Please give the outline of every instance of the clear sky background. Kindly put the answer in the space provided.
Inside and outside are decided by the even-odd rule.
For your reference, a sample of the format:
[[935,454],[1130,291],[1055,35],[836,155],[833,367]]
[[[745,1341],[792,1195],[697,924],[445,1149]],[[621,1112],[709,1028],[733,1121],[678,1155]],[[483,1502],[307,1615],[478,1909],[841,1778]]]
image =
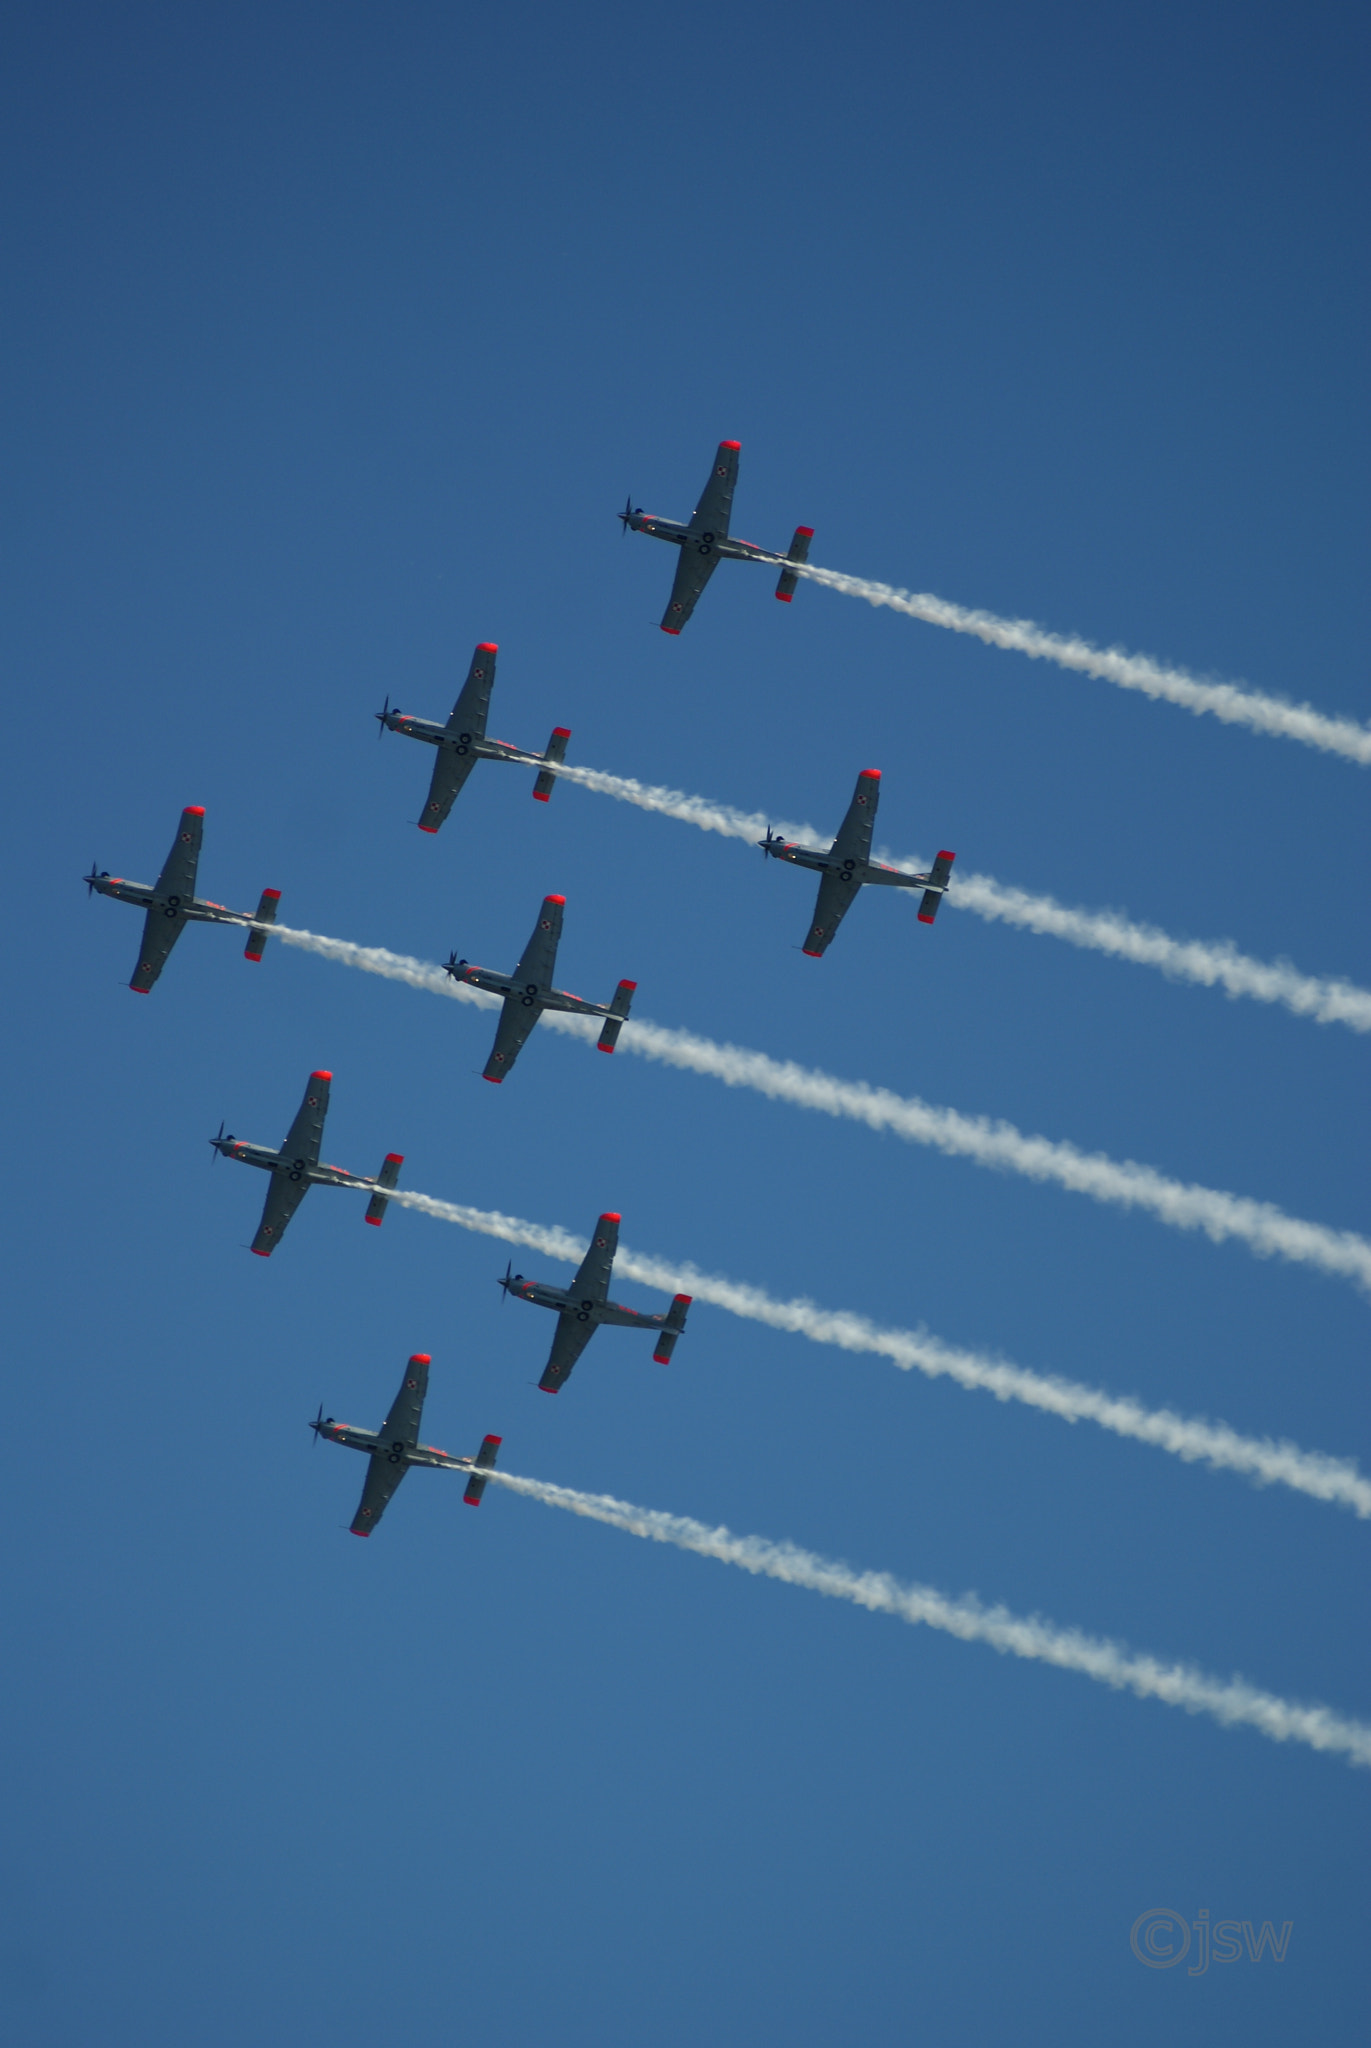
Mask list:
[[[207,806],[201,892],[241,907],[279,886],[283,921],[402,951],[512,965],[545,891],[567,894],[561,981],[600,1000],[629,975],[643,1015],[1103,1150],[1359,1232],[1370,1229],[1364,1041],[948,910],[929,932],[890,894],[865,894],[822,963],[802,957],[813,883],[747,849],[567,786],[534,806],[526,771],[481,767],[436,840],[413,829],[433,757],[371,724],[383,698],[444,718],[478,639],[501,645],[492,731],[532,747],[567,723],[573,760],[836,829],[860,767],[884,770],[880,838],[1036,889],[1371,984],[1365,772],[807,587],[783,610],[766,571],[724,566],[678,641],[656,631],[676,556],[615,526],[623,499],[688,516],[719,437],[743,443],[735,526],[768,547],[813,524],[814,558],[1365,716],[1365,15],[1348,5],[756,8],[58,5],[9,10],[0,65],[8,256],[5,610],[10,1139],[6,1792],[0,2015],[23,2048],[158,2042],[660,2043],[1351,2041],[1364,2015],[1366,1777],[1337,1762],[591,1526],[492,1489],[477,1516],[441,1474],[412,1474],[371,1543],[347,1538],[364,1465],[308,1435],[315,1408],[376,1427],[413,1349],[434,1355],[425,1436],[458,1451],[497,1431],[512,1469],[765,1534],[1365,1714],[1364,1527],[1347,1513],[697,1308],[668,1370],[628,1333],[603,1332],[555,1402],[534,1391],[553,1322],[498,1295],[501,1247],[405,1210],[364,1231],[360,1197],[316,1190],[270,1263],[245,1255],[266,1184],[206,1151],[217,1125],[279,1143],[312,1066],[335,1072],[326,1155],[369,1174],[395,1148],[410,1187],[585,1232],[613,1207],[629,1244],[1271,1436],[1366,1459],[1367,1303],[1347,1284],[541,1030],[503,1089],[483,1086],[487,1018],[274,945],[254,969],[231,932],[191,930],[149,1000],[129,995],[139,918],[80,889],[88,863],[152,881],[185,803]],[[1295,1926],[1286,1962],[1147,1971],[1128,1929],[1155,1907]]]

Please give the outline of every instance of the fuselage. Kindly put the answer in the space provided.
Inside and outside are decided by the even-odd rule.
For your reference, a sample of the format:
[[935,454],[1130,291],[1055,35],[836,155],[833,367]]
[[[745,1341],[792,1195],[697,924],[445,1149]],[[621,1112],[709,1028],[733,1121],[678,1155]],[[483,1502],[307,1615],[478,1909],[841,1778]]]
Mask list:
[[237,912],[209,900],[170,894],[165,897],[159,896],[155,887],[105,875],[89,877],[92,886],[97,892],[145,909],[160,909],[169,920],[181,919],[249,925],[254,921],[250,914]]
[[316,1425],[319,1434],[336,1443],[375,1456],[385,1456],[391,1463],[468,1470],[474,1469],[475,1461],[472,1457],[452,1455],[437,1447],[405,1442],[401,1440],[386,1441],[376,1431],[368,1431],[327,1418]]
[[515,999],[527,1008],[548,1009],[604,1017],[614,1015],[610,1006],[594,1004],[573,994],[533,982],[517,983],[509,976],[460,961],[448,966],[446,970],[453,979],[507,999]]
[[573,1315],[577,1321],[588,1323],[610,1323],[660,1326],[664,1319],[661,1315],[654,1317],[609,1301],[575,1296],[570,1290],[516,1276],[501,1284],[516,1297],[555,1311]]
[[771,857],[787,861],[809,869],[844,876],[855,884],[880,884],[923,888],[929,886],[928,877],[898,869],[881,862],[849,858],[844,860],[835,859],[832,853],[785,842],[780,845],[762,843]]
[[626,515],[631,529],[679,546],[693,546],[701,555],[779,563],[786,557],[764,549],[740,537],[693,531],[690,525],[637,511]]
[[281,1174],[292,1180],[349,1187],[374,1187],[377,1183],[369,1177],[357,1176],[346,1169],[320,1162],[312,1164],[302,1158],[293,1158],[279,1150],[232,1137],[211,1141],[225,1156],[267,1171]]
[[445,746],[459,756],[473,754],[480,758],[506,759],[537,766],[542,764],[543,757],[531,754],[511,743],[467,732],[453,733],[444,724],[395,711],[377,715],[389,730],[438,747]]

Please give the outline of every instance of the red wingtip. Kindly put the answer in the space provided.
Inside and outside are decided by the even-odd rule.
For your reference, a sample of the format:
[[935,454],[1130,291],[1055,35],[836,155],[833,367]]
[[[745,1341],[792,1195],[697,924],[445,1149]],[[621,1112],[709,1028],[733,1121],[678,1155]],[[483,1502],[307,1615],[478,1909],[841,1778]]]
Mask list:
[[619,1212],[604,1212],[599,1219],[602,1222],[617,1224],[621,1223],[622,1217]]
[[205,806],[186,806],[184,814],[190,816],[198,816],[203,817],[205,814]]
[[263,891],[264,897],[279,901],[281,895],[281,891],[276,889],[268,888]]
[[866,769],[861,772],[860,779],[880,779],[881,771],[877,769]]
[[672,628],[665,625],[661,625],[660,630],[674,637],[678,637],[680,629]]
[[429,825],[420,822],[418,828],[422,831],[429,834],[436,834],[438,827]]
[[498,643],[478,643],[477,652],[495,653],[498,652]]
[[270,1249],[260,1249],[256,1247],[249,1247],[254,1255],[266,1258],[270,1256]]
[[384,1164],[390,1164],[399,1165],[403,1164],[404,1156],[392,1153],[386,1155]]
[[938,860],[950,863],[955,861],[955,853],[949,850],[941,850],[938,855]]
[[566,902],[565,895],[550,895],[545,898],[545,902],[555,904],[564,907]]
[[350,1532],[355,1536],[363,1538],[369,1538],[372,1531],[365,1529],[351,1529]]
[[414,1364],[431,1365],[431,1355],[427,1354],[413,1354],[410,1359],[410,1363]]
[[720,443],[721,448],[728,448],[736,451],[740,449],[741,443],[736,440],[728,440]]
[[133,984],[130,984],[131,992],[138,993],[150,993],[149,989],[140,988]]
[[495,1085],[501,1085],[504,1077],[500,1075],[483,1075],[483,1078]]
[[802,536],[808,538],[812,538],[814,533],[814,529],[802,526],[796,529],[797,536]]
[[315,1070],[309,1078],[313,1079],[326,1081],[330,1081],[333,1077],[331,1071],[327,1070]]

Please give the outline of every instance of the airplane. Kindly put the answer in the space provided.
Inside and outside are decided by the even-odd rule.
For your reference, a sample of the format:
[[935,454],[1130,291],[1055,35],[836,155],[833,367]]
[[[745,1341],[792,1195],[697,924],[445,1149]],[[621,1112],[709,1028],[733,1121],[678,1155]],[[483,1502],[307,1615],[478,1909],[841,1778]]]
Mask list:
[[203,834],[204,806],[184,808],[177,836],[156,883],[150,886],[110,876],[109,872],[92,870],[84,879],[89,890],[143,907],[147,912],[138,965],[128,986],[135,992],[146,993],[154,986],[187,920],[227,924],[250,928],[244,958],[259,963],[279,904],[280,890],[264,889],[255,915],[231,910],[194,894]]
[[456,1456],[417,1441],[431,1360],[428,1354],[415,1354],[408,1360],[405,1379],[379,1432],[372,1432],[323,1417],[322,1406],[310,1425],[316,1436],[368,1454],[371,1460],[360,1502],[349,1532],[369,1538],[410,1466],[464,1470],[473,1473],[462,1496],[467,1504],[479,1506],[488,1482],[487,1474],[495,1465],[502,1437],[488,1434],[475,1457]]
[[563,924],[565,896],[551,895],[544,899],[539,920],[513,973],[508,976],[470,964],[452,953],[443,968],[449,978],[501,995],[505,998],[494,1046],[483,1073],[484,1079],[499,1084],[507,1076],[544,1009],[605,1018],[597,1049],[612,1054],[638,983],[622,979],[609,1005],[597,1005],[550,986]]
[[478,759],[502,760],[540,767],[533,791],[536,800],[548,802],[554,785],[556,766],[564,760],[571,729],[555,727],[545,753],[540,756],[486,736],[486,725],[495,673],[497,644],[478,643],[465,682],[446,725],[411,716],[389,706],[388,694],[381,713],[373,714],[379,722],[378,740],[387,729],[427,743],[438,749],[429,794],[418,826],[432,835],[443,824]]
[[379,1227],[386,1211],[389,1190],[395,1187],[404,1155],[387,1154],[376,1179],[355,1175],[342,1168],[320,1163],[319,1154],[330,1095],[331,1072],[318,1070],[310,1075],[304,1099],[280,1151],[225,1134],[222,1122],[217,1136],[208,1140],[216,1153],[268,1171],[272,1176],[260,1225],[249,1249],[258,1256],[269,1258],[311,1184],[373,1190],[364,1221]]
[[862,884],[924,888],[918,915],[921,922],[933,923],[940,902],[949,885],[954,852],[942,850],[928,874],[909,873],[870,858],[870,846],[879,797],[880,770],[868,769],[860,772],[852,801],[835,841],[828,851],[802,847],[768,831],[764,840],[757,843],[765,855],[820,871],[822,876],[814,916],[803,950],[809,957],[822,957]]
[[619,1213],[604,1213],[598,1220],[595,1236],[569,1287],[564,1289],[507,1272],[499,1283],[505,1293],[557,1311],[559,1318],[548,1363],[539,1382],[539,1389],[554,1394],[561,1389],[597,1326],[604,1323],[661,1331],[653,1356],[655,1362],[668,1363],[684,1327],[692,1296],[677,1294],[665,1314],[651,1315],[608,1301],[607,1297],[621,1220]]
[[[732,501],[737,479],[740,442],[720,442],[711,473],[699,502],[689,521],[684,524],[635,510],[630,496],[620,517],[624,532],[641,532],[676,545],[682,550],[661,631],[678,636],[721,558],[781,564],[807,562],[813,531],[811,527],[797,527],[787,555],[777,554],[729,534]],[[775,594],[780,601],[791,603],[799,578],[794,570],[783,566]]]

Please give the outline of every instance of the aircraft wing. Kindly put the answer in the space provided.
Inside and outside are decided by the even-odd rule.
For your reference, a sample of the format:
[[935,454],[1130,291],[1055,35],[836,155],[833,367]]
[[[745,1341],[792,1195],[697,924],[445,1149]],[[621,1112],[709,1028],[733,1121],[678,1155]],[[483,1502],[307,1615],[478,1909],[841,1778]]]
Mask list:
[[671,634],[678,634],[691,615],[698,599],[718,563],[719,557],[712,547],[707,553],[701,553],[699,543],[687,540],[681,548],[670,600],[661,622],[661,630]]
[[494,1045],[483,1072],[483,1077],[492,1082],[501,1082],[512,1068],[520,1051],[537,1023],[541,1012],[538,1006],[524,1003],[520,997],[508,997],[504,1002]]
[[144,935],[137,965],[129,985],[135,992],[148,993],[159,976],[184,926],[184,919],[154,906],[146,913]]
[[446,818],[479,757],[469,748],[459,752],[455,746],[439,745],[430,788],[419,823],[419,829],[435,834]]
[[318,1163],[330,1095],[331,1073],[320,1070],[311,1074],[303,1101],[281,1149],[283,1156],[298,1166],[312,1166]]
[[388,1503],[404,1477],[409,1466],[400,1459],[393,1463],[386,1453],[371,1454],[369,1468],[360,1502],[350,1528],[354,1535],[369,1536],[379,1521]]
[[858,893],[858,885],[843,872],[830,870],[824,874],[819,889],[814,918],[803,949],[811,957],[821,957],[831,942],[843,917]]
[[177,835],[155,887],[155,893],[161,900],[189,904],[194,898],[197,871],[203,835],[204,807],[188,807],[183,811]]
[[566,1381],[594,1331],[595,1324],[589,1320],[581,1321],[574,1309],[560,1312],[549,1359],[539,1383],[540,1390],[557,1393]]
[[380,1442],[388,1446],[400,1443],[411,1446],[417,1444],[431,1360],[427,1354],[415,1354],[407,1362],[405,1378],[379,1431]]
[[861,772],[857,780],[853,798],[833,846],[830,859],[840,864],[850,861],[864,863],[869,859],[873,830],[879,799],[880,771],[867,769]]
[[617,1250],[621,1217],[616,1213],[604,1213],[597,1221],[594,1236],[566,1293],[572,1303],[604,1303],[607,1298],[614,1258]]
[[525,988],[530,984],[550,988],[563,926],[565,898],[557,894],[544,899],[537,924],[510,979],[515,984]]
[[270,1256],[308,1189],[310,1182],[302,1175],[298,1180],[273,1170],[260,1224],[250,1247],[255,1254],[265,1257]]
[[496,666],[497,647],[495,643],[479,643],[475,649],[467,677],[447,724],[447,732],[450,737],[484,738]]
[[733,497],[737,479],[740,443],[723,441],[719,446],[709,478],[690,522],[690,531],[695,534],[723,538],[728,536]]

